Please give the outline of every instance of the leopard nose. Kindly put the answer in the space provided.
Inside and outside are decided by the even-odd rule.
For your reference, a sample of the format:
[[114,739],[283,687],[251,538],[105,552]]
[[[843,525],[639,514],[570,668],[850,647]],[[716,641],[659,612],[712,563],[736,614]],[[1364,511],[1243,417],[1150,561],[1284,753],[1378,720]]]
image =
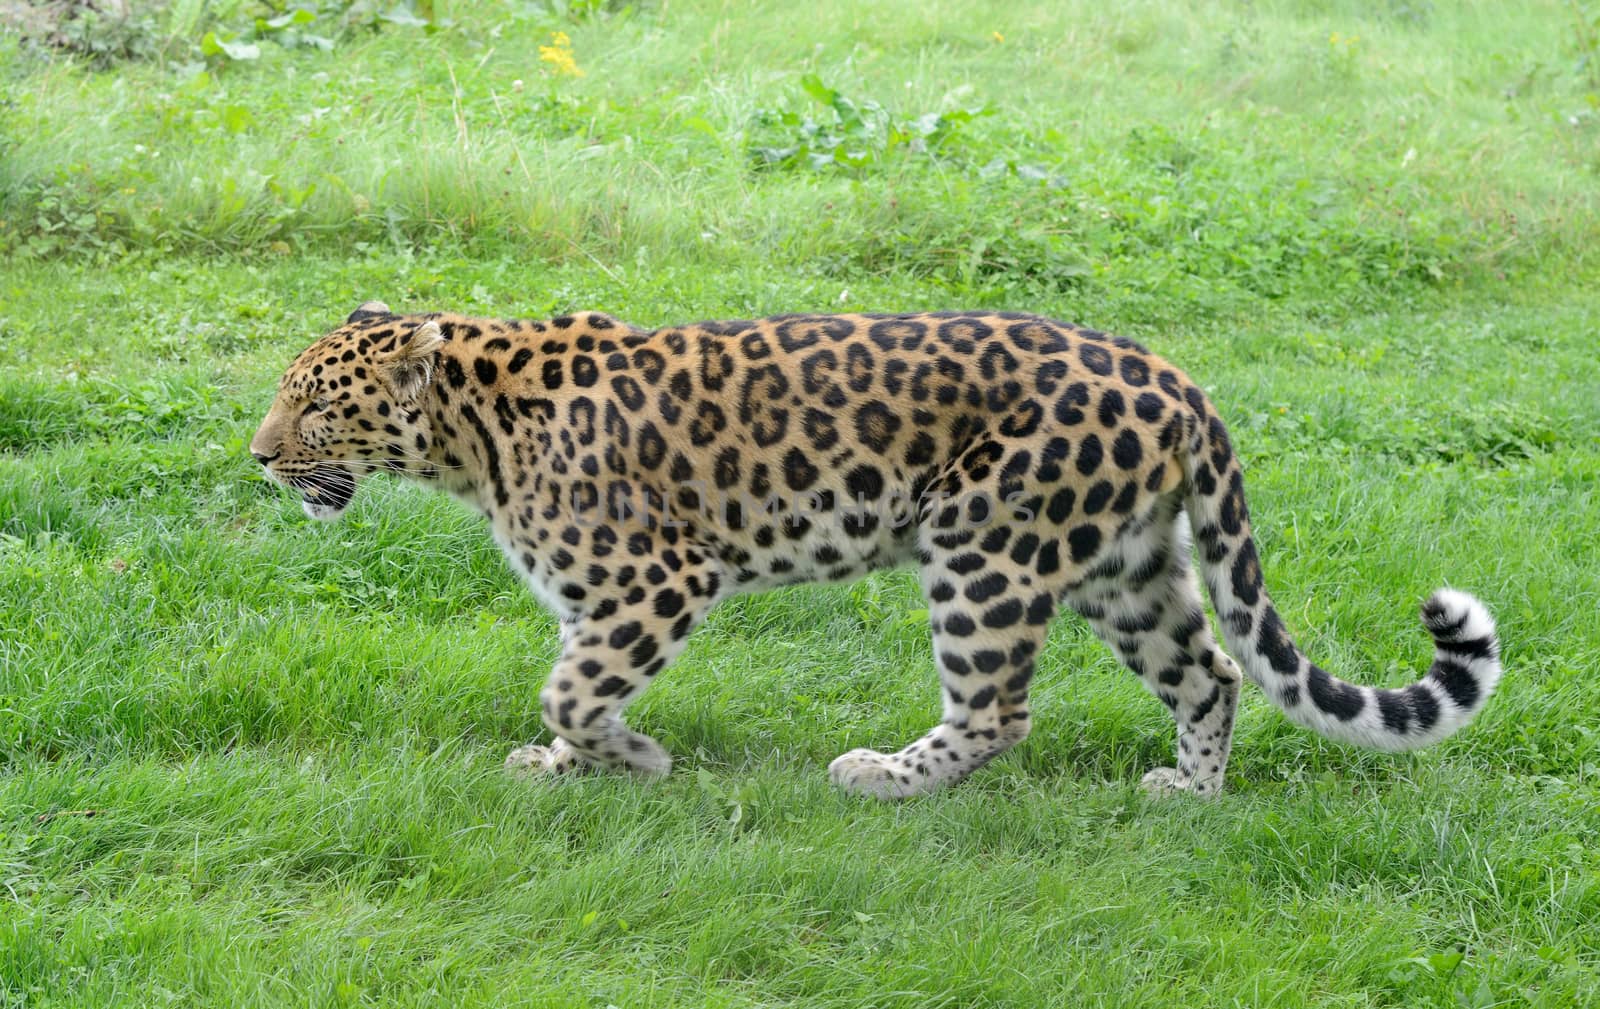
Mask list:
[[260,452],[252,450],[251,454],[259,464],[264,466],[277,458],[281,454],[281,450],[270,455]]

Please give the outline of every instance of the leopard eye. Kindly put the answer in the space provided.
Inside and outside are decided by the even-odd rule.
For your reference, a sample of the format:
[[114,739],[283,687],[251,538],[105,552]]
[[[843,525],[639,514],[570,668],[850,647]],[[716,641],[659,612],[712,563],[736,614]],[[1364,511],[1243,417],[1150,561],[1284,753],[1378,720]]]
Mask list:
[[303,416],[309,416],[328,410],[331,404],[327,398],[319,396],[308,403],[303,412]]

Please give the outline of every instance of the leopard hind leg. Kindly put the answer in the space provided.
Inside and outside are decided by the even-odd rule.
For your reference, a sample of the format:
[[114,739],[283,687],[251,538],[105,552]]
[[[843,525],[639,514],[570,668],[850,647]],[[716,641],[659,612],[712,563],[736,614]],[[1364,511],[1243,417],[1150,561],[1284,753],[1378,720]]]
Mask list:
[[1098,560],[1083,580],[1067,589],[1066,600],[1087,619],[1094,631],[1172,712],[1177,728],[1175,766],[1157,768],[1144,775],[1141,785],[1154,792],[1212,796],[1221,790],[1229,754],[1241,680],[1240,667],[1219,647],[1202,604],[1198,582],[1192,569],[1186,521],[1173,501],[1163,503],[1141,529],[1120,538],[1113,551]]

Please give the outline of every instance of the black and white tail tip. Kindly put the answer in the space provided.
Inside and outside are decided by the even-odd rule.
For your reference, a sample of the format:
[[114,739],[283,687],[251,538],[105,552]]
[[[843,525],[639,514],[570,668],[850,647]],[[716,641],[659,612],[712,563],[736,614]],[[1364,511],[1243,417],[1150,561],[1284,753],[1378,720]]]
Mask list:
[[[1501,669],[1495,623],[1485,606],[1469,593],[1441,588],[1422,605],[1421,619],[1435,641],[1436,655],[1425,679],[1403,691],[1380,691],[1378,701],[1385,728],[1396,734],[1394,749],[1409,749],[1427,745],[1450,735],[1470,721],[1483,706],[1500,680]],[[1409,695],[1410,705],[1398,703],[1394,695]],[[1416,693],[1425,690],[1434,703]]]

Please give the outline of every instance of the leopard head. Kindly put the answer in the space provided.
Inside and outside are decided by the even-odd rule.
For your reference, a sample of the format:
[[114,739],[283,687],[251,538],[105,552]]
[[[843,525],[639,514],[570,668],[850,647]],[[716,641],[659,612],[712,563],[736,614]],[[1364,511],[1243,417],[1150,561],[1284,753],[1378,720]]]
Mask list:
[[443,337],[438,323],[428,318],[394,315],[382,302],[366,302],[342,326],[324,336],[296,358],[283,375],[273,403],[250,443],[249,450],[271,479],[298,491],[307,515],[324,521],[338,518],[352,502],[359,477],[374,470],[412,471],[424,466],[433,431],[421,402],[429,387]]

